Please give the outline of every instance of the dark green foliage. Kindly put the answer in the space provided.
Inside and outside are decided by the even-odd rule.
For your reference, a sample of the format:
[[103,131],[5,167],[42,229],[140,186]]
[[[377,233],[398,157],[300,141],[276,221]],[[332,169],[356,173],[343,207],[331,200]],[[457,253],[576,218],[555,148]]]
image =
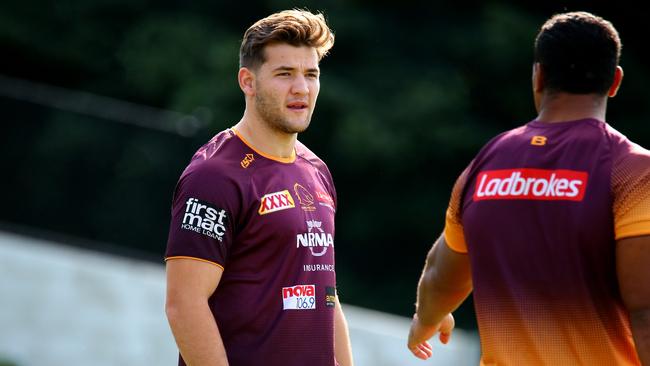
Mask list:
[[17,366],[16,364],[10,361],[0,358],[0,366]]
[[[300,139],[327,162],[337,183],[339,202],[336,239],[338,276],[342,301],[410,316],[417,282],[429,246],[442,231],[446,206],[453,182],[480,147],[496,133],[522,124],[535,117],[530,84],[533,42],[537,29],[550,14],[566,9],[550,5],[522,7],[519,2],[439,3],[396,7],[394,3],[362,1],[311,2],[305,7],[324,11],[337,35],[333,52],[322,61],[321,93],[311,127]],[[162,258],[167,234],[171,197],[175,182],[194,151],[217,132],[238,122],[245,105],[236,81],[238,44],[245,29],[259,18],[294,4],[286,1],[231,2],[119,1],[91,0],[50,2],[11,1],[0,4],[0,41],[3,47],[0,69],[6,75],[195,115],[209,123],[194,136],[184,137],[0,97],[3,178],[0,184],[3,192],[1,221],[37,227],[144,251]],[[622,62],[626,76],[619,96],[611,101],[609,119],[614,126],[647,148],[650,144],[649,110],[645,89],[650,77],[642,57],[645,46],[644,24],[633,8],[611,7],[590,10],[614,22],[624,43]],[[461,326],[472,326],[471,304],[465,304],[459,321]]]

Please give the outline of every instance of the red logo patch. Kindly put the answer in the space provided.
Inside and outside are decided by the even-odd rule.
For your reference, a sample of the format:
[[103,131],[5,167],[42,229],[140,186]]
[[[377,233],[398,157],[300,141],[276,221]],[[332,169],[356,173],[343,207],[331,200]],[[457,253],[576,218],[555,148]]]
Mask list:
[[315,289],[315,285],[294,285],[296,286],[282,288],[283,310],[311,310],[316,309]]
[[270,213],[295,207],[294,201],[291,195],[288,190],[277,192],[271,193],[264,195],[261,199],[261,203],[258,212],[260,215],[264,215]]
[[558,200],[583,201],[589,174],[583,171],[534,169],[506,169],[500,170],[483,171],[478,174],[473,198],[475,201],[512,199],[527,200]]
[[322,191],[317,190],[316,193],[317,198],[319,202],[322,202],[332,206],[334,205],[334,201],[333,200],[329,194]]

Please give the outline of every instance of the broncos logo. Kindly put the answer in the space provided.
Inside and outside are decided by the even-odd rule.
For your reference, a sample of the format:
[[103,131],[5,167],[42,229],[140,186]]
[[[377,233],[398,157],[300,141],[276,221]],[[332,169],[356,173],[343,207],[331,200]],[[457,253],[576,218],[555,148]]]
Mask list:
[[299,183],[295,183],[294,187],[294,191],[298,199],[302,209],[306,211],[313,211],[317,209],[314,206],[314,196],[306,189],[301,185]]

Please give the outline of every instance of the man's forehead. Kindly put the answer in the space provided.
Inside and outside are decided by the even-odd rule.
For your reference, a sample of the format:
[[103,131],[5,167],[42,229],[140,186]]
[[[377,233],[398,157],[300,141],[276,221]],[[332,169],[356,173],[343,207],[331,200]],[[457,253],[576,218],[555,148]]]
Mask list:
[[272,69],[279,68],[295,68],[318,69],[318,55],[315,48],[306,46],[294,46],[282,43],[272,44],[265,47],[265,59],[264,66],[268,67]]

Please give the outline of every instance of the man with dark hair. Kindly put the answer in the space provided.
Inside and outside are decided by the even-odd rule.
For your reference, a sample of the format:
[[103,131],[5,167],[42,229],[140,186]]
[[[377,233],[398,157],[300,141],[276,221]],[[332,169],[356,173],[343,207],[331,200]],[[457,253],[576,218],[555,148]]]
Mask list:
[[181,176],[174,194],[170,231],[166,254],[167,276],[167,316],[181,355],[178,365],[238,365],[352,366],[352,358],[347,325],[337,296],[334,266],[334,217],[337,205],[336,193],[330,172],[320,159],[297,140],[297,134],[308,128],[319,91],[319,62],[333,45],[334,37],[322,15],[299,10],[290,10],[276,13],[253,24],[245,33],[240,50],[239,84],[245,96],[246,106],[242,119],[233,127],[218,134],[197,152]]
[[425,359],[433,354],[428,340],[439,331],[441,340],[446,343],[455,325],[451,314],[473,290],[482,348],[481,365],[650,365],[650,152],[629,140],[604,122],[608,97],[615,97],[623,76],[619,61],[621,45],[617,32],[609,21],[585,12],[573,12],[554,16],[543,25],[536,39],[533,72],[533,93],[538,116],[534,121],[495,137],[478,154],[460,176],[453,189],[443,234],[429,251],[418,288],[416,309],[407,345],[415,356]]

